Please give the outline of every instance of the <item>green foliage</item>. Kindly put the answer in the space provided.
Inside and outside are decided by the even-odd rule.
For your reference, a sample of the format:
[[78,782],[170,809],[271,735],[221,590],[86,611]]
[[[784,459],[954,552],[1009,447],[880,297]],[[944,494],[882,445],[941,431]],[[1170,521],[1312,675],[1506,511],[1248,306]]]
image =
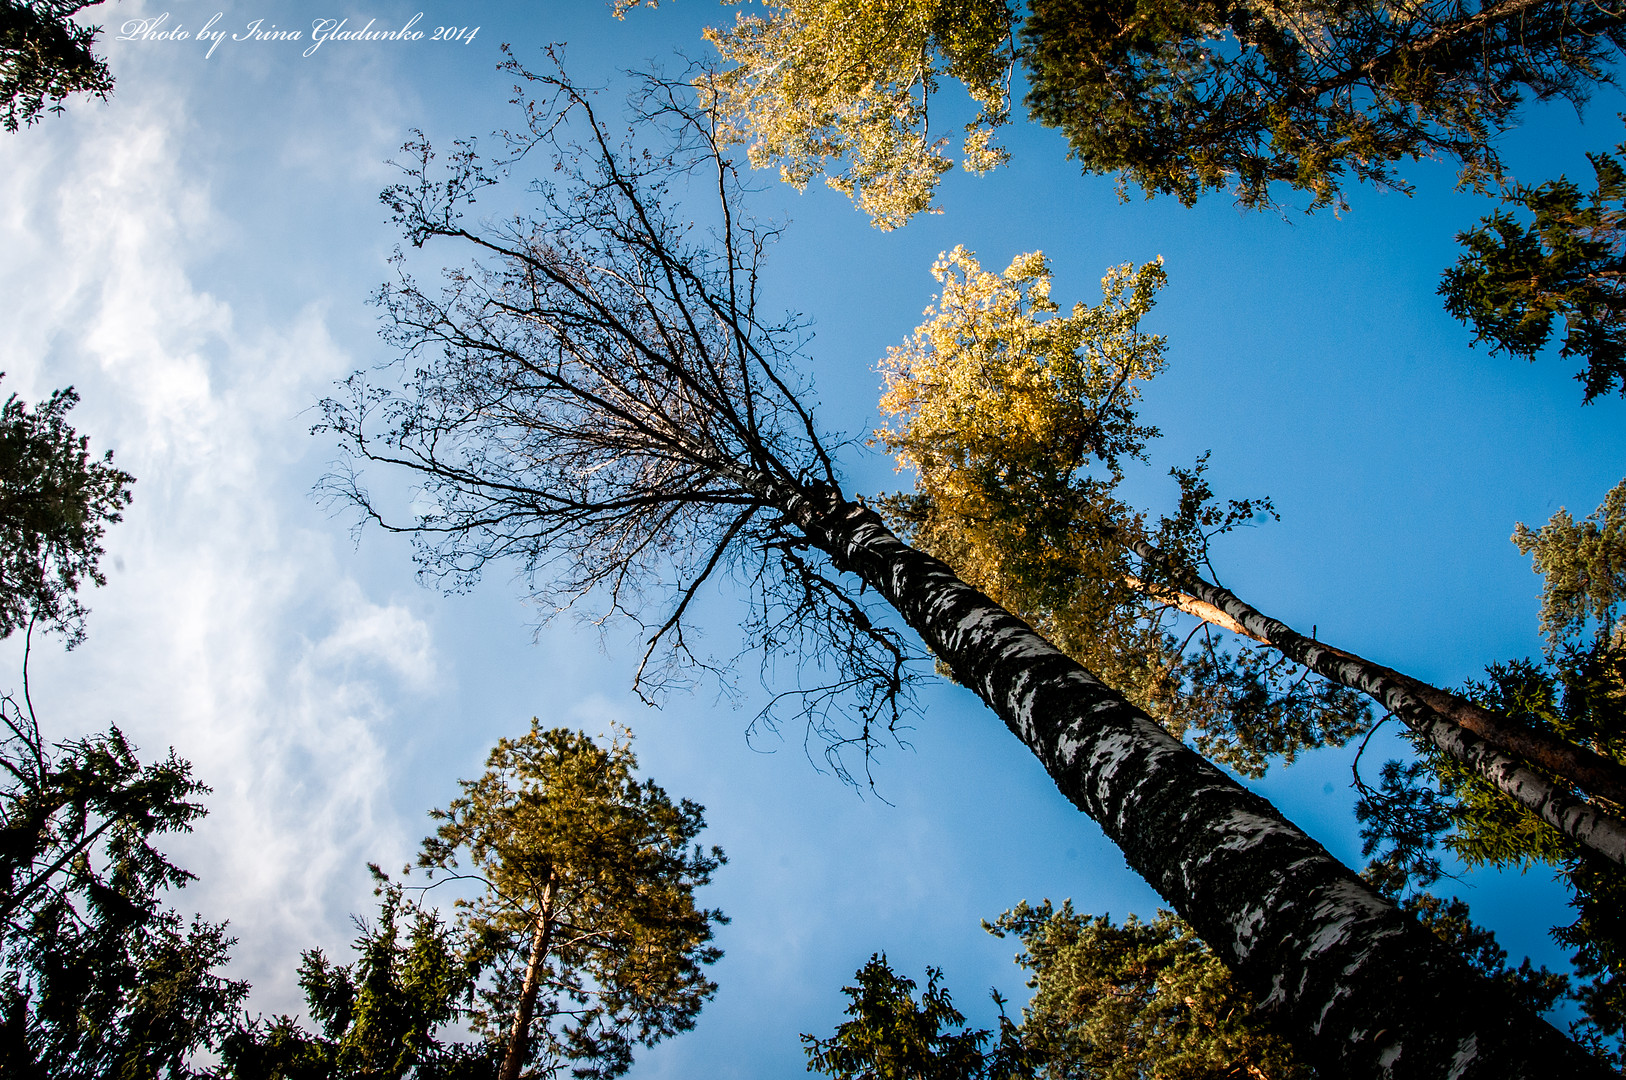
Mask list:
[[380,1080],[485,1080],[496,1075],[497,1062],[490,1044],[447,1043],[436,1036],[438,1030],[465,1017],[479,971],[464,942],[443,923],[437,913],[406,898],[401,887],[373,867],[381,906],[376,924],[359,923],[353,963],[333,965],[319,949],[304,952],[299,975],[310,1015],[322,1030],[320,1036],[305,1031],[289,1016],[251,1022],[228,1039],[221,1055],[228,1075],[235,1080],[315,1080],[330,1077],[362,1077]]
[[82,639],[85,610],[76,594],[82,583],[105,584],[98,565],[105,526],[121,520],[121,510],[129,504],[132,476],[113,467],[111,450],[96,460],[89,455],[87,438],[76,433],[66,420],[66,413],[80,400],[72,388],[57,391],[33,411],[13,394],[0,409],[0,638],[32,623],[64,633],[70,646]]
[[1591,84],[1604,80],[1622,42],[1621,18],[1613,8],[1563,0],[1470,3],[1442,0],[1400,7],[1371,0],[1334,4],[1313,0],[1255,0],[1227,5],[1202,0],[1032,0],[1022,35],[1031,88],[1027,100],[1035,120],[1061,128],[1086,172],[1115,172],[1151,193],[1173,194],[1188,205],[1206,190],[1233,187],[1245,206],[1270,206],[1273,182],[1310,193],[1312,208],[1341,205],[1345,178],[1404,188],[1393,163],[1435,156],[1455,158],[1470,178],[1500,171],[1492,137],[1509,125],[1524,94],[1584,101]]
[[[1534,531],[1519,522],[1511,539],[1522,553],[1532,556],[1533,571],[1544,578],[1539,623],[1546,640],[1549,655],[1624,647],[1626,642],[1605,642],[1612,635],[1620,635],[1622,606],[1626,601],[1626,479],[1606,494],[1603,504],[1584,520],[1576,522],[1563,507],[1544,526]],[[1583,640],[1588,629],[1592,632],[1592,642]]]
[[962,1029],[965,1017],[954,1008],[947,990],[940,986],[941,970],[927,968],[927,986],[917,1003],[914,994],[917,983],[892,971],[883,954],[874,955],[856,974],[856,985],[842,988],[850,1000],[845,1014],[853,1018],[840,1024],[831,1038],[822,1040],[806,1033],[801,1036],[809,1061],[808,1070],[844,1080],[1015,1080],[1034,1076],[1015,1026],[1001,1013],[1000,1036],[991,1050],[984,1050],[992,1034],[986,1030]]
[[1023,947],[1016,961],[1032,973],[1033,999],[1024,1010],[1021,1034],[1043,1077],[1070,1080],[1201,1080],[1223,1076],[1250,1076],[1266,1080],[1310,1077],[1311,1073],[1253,1011],[1251,999],[1231,982],[1230,973],[1184,923],[1166,911],[1147,923],[1132,916],[1120,926],[1107,917],[1075,915],[1068,901],[1058,911],[1047,901],[1037,907],[1022,902],[987,928],[998,936],[1014,935]]
[[[1037,907],[1024,902],[984,927],[997,936],[1013,935],[1022,945],[1016,962],[1031,973],[1032,996],[1017,1026],[1001,1012],[999,1033],[964,1028],[964,1017],[954,1008],[937,969],[927,968],[928,984],[916,1000],[916,983],[891,971],[884,955],[873,956],[846,988],[848,1017],[827,1040],[803,1034],[810,1070],[843,1080],[1209,1080],[1221,1077],[1250,1077],[1254,1080],[1312,1080],[1317,1075],[1255,1010],[1252,997],[1234,985],[1229,971],[1183,921],[1166,911],[1147,921],[1075,914],[1069,901],[1057,909],[1047,900]],[[1537,1012],[1549,1010],[1568,991],[1567,979],[1525,962],[1513,969],[1492,933],[1473,923],[1466,903],[1423,895],[1404,900],[1401,905],[1487,977]]]
[[675,802],[653,781],[638,781],[629,739],[622,735],[603,748],[581,732],[542,728],[535,720],[528,735],[499,742],[479,779],[461,782],[463,794],[433,816],[443,824],[425,843],[419,862],[433,873],[459,870],[483,884],[483,893],[460,904],[476,960],[487,973],[469,1015],[471,1027],[546,1074],[568,1061],[577,1077],[612,1077],[631,1067],[632,1049],[688,1029],[715,988],[701,970],[722,955],[709,941],[722,913],[695,907],[694,893],[724,861],[720,848],[705,852],[692,842],[704,826],[703,808],[687,799]]
[[[1626,220],[1626,170],[1616,156],[1589,153],[1596,180],[1593,190],[1586,193],[1565,178],[1532,187],[1517,185],[1503,193],[1502,201],[1530,216],[1528,225],[1506,209],[1482,219],[1481,226],[1457,236],[1466,253],[1444,274],[1439,290],[1451,315],[1469,324],[1490,348],[1532,361],[1551,338],[1555,316],[1563,319],[1565,330],[1560,356],[1584,358],[1587,366],[1575,377],[1585,386],[1585,403],[1614,389],[1626,395],[1626,292],[1623,288],[1622,225]],[[1625,144],[1615,154],[1626,155]]]
[[[1469,865],[1553,866],[1571,889],[1576,921],[1552,931],[1558,940],[1575,950],[1573,958],[1580,981],[1572,995],[1581,1005],[1584,1021],[1574,1034],[1621,1065],[1626,1058],[1626,870],[1589,852],[1531,813],[1504,798],[1483,779],[1420,740],[1413,740],[1418,757],[1409,764],[1392,761],[1383,767],[1378,788],[1364,790],[1358,808],[1366,854],[1377,854],[1376,875],[1392,893],[1414,882],[1425,886],[1442,876],[1437,850],[1441,845]],[[1562,508],[1538,531],[1519,525],[1513,539],[1544,579],[1540,621],[1548,646],[1546,662],[1523,660],[1488,665],[1485,680],[1468,683],[1463,695],[1534,730],[1549,732],[1618,762],[1626,762],[1626,622],[1621,621],[1621,599],[1626,596],[1626,481],[1609,492],[1601,508],[1579,523]]]
[[1085,172],[1108,173],[1189,204],[1205,191],[1232,187],[1245,206],[1274,206],[1273,183],[1309,193],[1312,208],[1344,205],[1342,186],[1350,179],[1405,189],[1394,165],[1405,159],[1448,157],[1460,162],[1470,183],[1500,172],[1494,137],[1512,123],[1523,97],[1585,100],[1593,84],[1607,81],[1623,40],[1619,10],[1576,0],[1440,0],[1397,6],[1373,0],[1333,3],[1322,0],[1030,0],[1025,21],[1007,0],[767,0],[763,16],[740,14],[733,28],[708,31],[725,64],[719,76],[705,80],[728,134],[748,143],[753,165],[779,164],[786,180],[802,185],[821,171],[885,229],[931,208],[935,187],[952,162],[929,108],[943,81],[958,81],[977,106],[960,160],[974,172],[1004,161],[991,136],[1009,117],[1009,83],[1020,65],[1030,87],[1025,101],[1035,121],[1061,129]]
[[45,111],[62,112],[61,102],[72,93],[86,93],[105,100],[114,82],[104,61],[91,51],[99,28],[82,26],[70,21],[74,14],[99,4],[103,0],[0,0],[0,127],[13,132],[38,120]]
[[[46,744],[26,696],[0,698],[0,1072],[9,1077],[55,1079],[190,1077],[193,1054],[221,1046],[248,986],[219,976],[232,943],[221,926],[194,918],[189,924],[163,904],[163,894],[193,878],[154,846],[155,836],[186,831],[206,812],[195,799],[208,791],[172,751],[160,764],[144,765],[119,729],[54,745]],[[110,453],[96,461],[64,418],[78,397],[66,388],[32,411],[13,395],[0,410],[0,637],[37,622],[65,634],[70,645],[82,638],[84,610],[75,593],[86,580],[99,584],[100,536],[129,501],[130,476],[112,467]],[[0,6],[0,43],[17,24],[18,10]]]
[[877,505],[906,540],[949,564],[960,576],[1030,624],[1179,737],[1190,736],[1199,751],[1246,774],[1259,775],[1275,755],[1290,761],[1302,748],[1341,743],[1366,725],[1368,712],[1360,694],[1309,675],[1266,647],[1223,647],[1208,631],[1177,638],[1168,594],[1156,588],[1168,570],[1138,565],[1127,546],[1134,538],[1152,541],[1182,567],[1205,563],[1210,537],[1271,512],[1267,499],[1217,503],[1205,475],[1206,460],[1171,471],[1180,490],[1177,510],[1153,525],[1117,494],[1128,464],[1146,460],[1146,446],[1158,431],[1139,422],[1134,406],[1142,383],[1163,369],[1165,342],[1138,327],[1165,280],[1160,263],[1114,269],[1102,282],[1102,302],[1063,314],[1050,296],[1051,270],[1041,254],[1021,255],[1002,275],[983,271],[971,254],[957,247],[933,267],[943,290],[927,321],[882,365],[888,387],[880,405],[889,422],[876,435],[916,477],[914,493],[881,499]]
[[1572,959],[1578,979],[1573,994],[1586,1023],[1572,1028],[1572,1034],[1600,1055],[1609,1058],[1618,1070],[1626,1067],[1626,877],[1618,866],[1583,851],[1562,869],[1573,891],[1577,918],[1572,924],[1555,928],[1552,935],[1561,943],[1576,950]]
[[[1443,874],[1436,850],[1441,845],[1469,865],[1553,866],[1570,888],[1576,921],[1553,930],[1554,938],[1575,950],[1573,961],[1580,980],[1570,995],[1580,1003],[1583,1020],[1571,1033],[1621,1066],[1626,1060],[1626,913],[1626,871],[1587,850],[1527,811],[1505,799],[1483,779],[1420,740],[1413,740],[1418,756],[1413,763],[1387,762],[1378,789],[1365,789],[1357,809],[1366,855],[1376,854],[1374,879],[1395,894],[1411,883],[1427,886]],[[1486,680],[1468,684],[1464,695],[1534,729],[1548,731],[1624,762],[1626,754],[1626,654],[1608,648],[1598,655],[1542,665],[1528,660],[1488,666]]]
[[163,905],[162,894],[192,878],[153,846],[154,836],[187,830],[206,811],[193,800],[207,790],[172,753],[163,763],[143,766],[119,730],[50,747],[43,742],[32,716],[7,697],[0,704],[6,730],[0,757],[6,780],[0,798],[0,1073],[10,1077],[62,1080],[193,1076],[189,1062],[195,1052],[220,1046],[248,986],[218,976],[232,943],[221,926],[183,918]]

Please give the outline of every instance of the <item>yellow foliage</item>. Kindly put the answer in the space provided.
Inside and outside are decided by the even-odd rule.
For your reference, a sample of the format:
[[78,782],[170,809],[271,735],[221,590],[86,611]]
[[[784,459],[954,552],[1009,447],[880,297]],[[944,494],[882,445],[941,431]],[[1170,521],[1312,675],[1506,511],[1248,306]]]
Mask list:
[[1009,119],[1009,77],[1014,62],[1013,13],[1004,0],[764,0],[767,17],[739,14],[732,28],[707,30],[727,66],[703,85],[708,105],[723,121],[725,135],[748,145],[748,157],[757,168],[777,163],[785,180],[800,187],[822,172],[830,185],[852,197],[880,229],[897,228],[918,212],[929,211],[936,184],[953,163],[944,151],[950,141],[930,127],[930,105],[942,77],[959,81],[981,111],[967,127],[961,165],[977,173],[1003,164],[1006,154],[993,142],[994,130]]
[[1164,365],[1164,340],[1139,331],[1138,322],[1165,281],[1161,261],[1112,269],[1102,282],[1103,301],[1093,308],[1080,303],[1065,315],[1051,298],[1051,268],[1039,252],[1017,257],[1001,275],[982,270],[973,254],[956,247],[932,268],[943,289],[926,322],[882,363],[887,387],[880,406],[890,423],[875,434],[916,477],[916,494],[883,504],[914,543],[953,566],[962,577],[1031,622],[1062,648],[1157,715],[1169,718],[1173,687],[1158,620],[1146,617],[1152,603],[1127,584],[1123,548],[1108,536],[1144,528],[1141,519],[1113,495],[1122,457],[1139,457],[1152,429],[1138,426],[1131,405],[1139,396],[1138,383],[1156,374]]
[[1166,280],[1161,261],[1108,271],[1097,306],[1077,304],[1065,314],[1053,299],[1050,266],[1039,252],[1018,256],[1002,274],[984,271],[971,253],[956,247],[933,266],[942,292],[908,342],[891,350],[882,367],[887,386],[880,405],[888,423],[875,434],[915,477],[915,493],[882,499],[881,508],[903,534],[1041,633],[1181,738],[1190,732],[1198,750],[1245,773],[1261,774],[1269,757],[1342,741],[1365,724],[1365,707],[1354,694],[1299,678],[1289,662],[1263,649],[1218,650],[1205,641],[1191,652],[1167,630],[1168,609],[1138,585],[1147,568],[1134,565],[1126,546],[1135,538],[1155,539],[1164,550],[1202,555],[1208,529],[1225,526],[1198,469],[1175,472],[1182,485],[1181,511],[1150,530],[1145,517],[1117,497],[1124,462],[1141,458],[1155,429],[1138,424],[1135,409],[1141,383],[1164,369],[1165,341],[1137,326]]
[[1130,406],[1139,396],[1138,384],[1164,367],[1163,338],[1139,332],[1137,324],[1166,280],[1160,259],[1133,271],[1127,264],[1114,269],[1102,280],[1103,302],[1093,309],[1079,302],[1065,317],[1050,297],[1052,279],[1048,262],[1037,252],[1018,256],[1001,275],[983,271],[973,255],[958,247],[935,262],[932,272],[942,286],[941,296],[908,343],[892,349],[882,365],[887,384],[882,411],[904,422],[876,434],[930,485],[952,484],[955,470],[1022,467],[1063,479],[1093,455],[1115,468],[1118,456],[1138,454],[1150,430],[1135,427]]

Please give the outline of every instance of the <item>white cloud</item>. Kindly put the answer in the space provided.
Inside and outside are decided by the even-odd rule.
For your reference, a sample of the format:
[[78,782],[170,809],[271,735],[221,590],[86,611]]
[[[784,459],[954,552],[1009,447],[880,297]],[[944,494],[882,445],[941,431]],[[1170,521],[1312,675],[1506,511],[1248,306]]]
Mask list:
[[[277,281],[274,267],[245,265],[240,250],[230,253],[233,274],[213,288],[198,276],[223,222],[208,176],[191,164],[182,109],[151,86],[104,109],[80,109],[10,141],[0,188],[0,283],[13,313],[0,328],[0,367],[9,373],[4,388],[34,400],[71,381],[85,398],[73,422],[138,477],[135,505],[108,536],[110,585],[91,596],[90,640],[74,654],[38,650],[31,680],[44,724],[62,735],[119,722],[151,760],[171,744],[214,789],[206,822],[168,847],[202,879],[178,898],[178,906],[233,921],[241,974],[255,981],[257,1008],[281,1011],[300,1006],[292,978],[298,950],[319,943],[333,949],[351,935],[344,915],[367,905],[364,861],[399,859],[406,833],[389,805],[389,730],[400,722],[399,689],[421,697],[436,685],[437,655],[429,626],[406,603],[376,600],[350,573],[344,534],[310,505],[306,408],[355,362],[328,330],[321,283]],[[282,318],[240,316],[226,296],[254,290],[258,273]],[[15,681],[18,651],[11,642],[5,679]],[[350,154],[381,156],[351,144]]]

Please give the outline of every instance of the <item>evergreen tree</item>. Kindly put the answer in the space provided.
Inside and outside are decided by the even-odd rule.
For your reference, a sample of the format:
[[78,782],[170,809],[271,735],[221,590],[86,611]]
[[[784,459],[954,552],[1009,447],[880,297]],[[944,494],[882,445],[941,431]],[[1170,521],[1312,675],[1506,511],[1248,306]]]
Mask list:
[[1369,723],[1368,707],[1358,693],[1315,676],[1263,645],[1228,648],[1207,632],[1178,631],[1173,617],[1192,608],[1189,600],[1151,586],[1126,539],[1154,541],[1186,565],[1201,565],[1211,536],[1272,512],[1268,499],[1216,504],[1203,475],[1204,463],[1172,471],[1181,492],[1177,513],[1153,524],[1118,493],[1128,469],[1147,460],[1147,445],[1159,432],[1138,419],[1135,407],[1143,384],[1164,369],[1166,341],[1139,329],[1165,279],[1160,263],[1113,269],[1102,282],[1102,302],[1063,312],[1051,297],[1051,268],[1040,253],[1020,256],[1001,274],[984,271],[972,254],[956,247],[933,266],[942,291],[924,323],[882,363],[887,387],[880,406],[888,422],[876,435],[915,478],[914,492],[882,499],[877,504],[904,539],[953,566],[960,577],[1024,619],[1179,738],[1190,737],[1201,754],[1250,776],[1262,775],[1272,757],[1291,762],[1300,750],[1343,743]]
[[105,62],[92,51],[99,27],[83,26],[72,21],[73,16],[104,1],[91,0],[0,0],[0,127],[13,132],[38,120],[45,111],[62,112],[61,102],[73,93],[85,93],[105,100],[114,82]]
[[1249,1076],[1263,1080],[1307,1080],[1314,1074],[1255,1010],[1252,998],[1235,985],[1229,971],[1184,922],[1165,911],[1147,923],[1131,915],[1121,926],[1105,916],[1077,916],[1068,902],[1057,910],[1047,901],[1035,907],[1023,902],[986,927],[997,936],[1013,935],[1022,945],[1016,962],[1029,971],[1034,996],[1023,1012],[1020,1036],[1045,1080],[1130,1080],[1142,1077],[1178,1080]]
[[501,1047],[500,1080],[514,1080],[533,1064],[545,1076],[569,1061],[576,1077],[614,1077],[630,1068],[634,1043],[647,1046],[692,1027],[703,1004],[717,989],[702,972],[722,955],[710,942],[722,913],[695,907],[694,893],[724,861],[720,848],[705,852],[692,842],[704,826],[703,808],[687,800],[673,801],[654,781],[638,781],[629,738],[622,733],[604,747],[578,731],[542,728],[535,720],[525,737],[500,740],[479,779],[462,782],[463,795],[432,815],[443,824],[426,842],[419,862],[435,873],[464,872],[482,882],[485,891],[464,905],[463,923],[488,974],[470,1018],[473,1028]]
[[98,567],[106,525],[120,522],[122,509],[130,504],[132,476],[113,467],[111,450],[98,459],[90,457],[87,438],[74,432],[65,416],[80,399],[71,387],[54,393],[34,410],[13,394],[0,409],[0,638],[32,623],[65,634],[70,647],[82,638],[85,610],[78,597],[80,585],[106,583]]
[[915,982],[892,971],[884,954],[876,954],[855,974],[856,985],[842,988],[849,999],[847,1019],[828,1040],[802,1034],[810,1070],[841,1080],[1031,1080],[1033,1074],[1028,1053],[1015,1026],[1002,1014],[998,1040],[989,1031],[963,1028],[965,1017],[954,1008],[948,992],[940,985],[942,971],[928,967],[926,988],[917,1003]]
[[[1015,961],[1030,973],[1031,998],[1017,1025],[1006,1016],[1001,998],[999,1032],[965,1028],[936,969],[928,968],[927,990],[915,1001],[916,983],[891,971],[884,955],[873,956],[847,988],[849,1018],[826,1040],[803,1034],[812,1070],[845,1080],[1210,1080],[1233,1077],[1257,1080],[1312,1080],[1319,1074],[1292,1049],[1216,956],[1182,920],[1163,910],[1151,921],[1079,915],[1067,901],[1058,909],[1047,901],[1035,906],[1024,902],[983,927],[997,937],[1014,936],[1022,946]],[[1524,961],[1512,969],[1494,935],[1473,923],[1464,902],[1422,895],[1404,901],[1405,908],[1488,979],[1502,985],[1534,1011],[1547,1011],[1564,995],[1568,980]]]
[[[1113,271],[1103,283],[1103,304],[1059,315],[1041,255],[1020,256],[1002,276],[985,272],[958,248],[936,266],[944,290],[928,320],[883,365],[889,388],[881,403],[890,423],[877,434],[915,476],[915,492],[879,503],[903,534],[1034,626],[1179,737],[1191,737],[1201,752],[1247,774],[1259,775],[1273,754],[1291,760],[1297,749],[1344,742],[1369,722],[1363,693],[1403,719],[1420,737],[1495,784],[1498,791],[1614,861],[1626,860],[1626,822],[1598,799],[1626,802],[1626,769],[1589,745],[1523,724],[1300,633],[1264,615],[1200,575],[1211,537],[1270,509],[1266,500],[1215,502],[1199,461],[1193,469],[1171,469],[1180,489],[1179,509],[1154,525],[1117,495],[1125,464],[1142,459],[1153,430],[1136,419],[1138,384],[1162,369],[1164,342],[1137,329],[1163,276],[1157,265]],[[1169,631],[1176,611],[1204,620],[1181,641]],[[1258,643],[1232,649],[1214,641],[1213,625]],[[1531,767],[1531,762],[1562,775],[1561,783]]]
[[1127,0],[1103,5],[1074,0],[1033,0],[1022,33],[1030,82],[1028,102],[1035,120],[1060,128],[1086,171],[1115,172],[1151,193],[1173,194],[1189,205],[1206,190],[1233,187],[1244,206],[1272,206],[1271,184],[1280,183],[1312,195],[1311,208],[1341,205],[1345,178],[1405,189],[1394,163],[1437,156],[1456,160],[1469,180],[1497,175],[1501,166],[1493,143],[1526,97],[1584,102],[1594,84],[1610,81],[1609,68],[1624,41],[1622,15],[1615,7],[1563,0],[1438,0],[1398,7],[1382,3],[1254,0],[1226,5],[1197,0]]
[[[186,831],[207,812],[196,799],[209,791],[173,751],[159,764],[143,765],[120,729],[52,745],[43,737],[28,696],[25,650],[22,700],[0,696],[0,1074],[45,1080],[152,1080],[193,1076],[192,1057],[222,1045],[248,985],[219,975],[233,943],[223,927],[194,917],[189,923],[165,904],[165,894],[193,878],[154,846],[157,836]],[[32,410],[13,394],[0,411],[0,637],[36,625],[64,633],[70,646],[82,638],[84,611],[76,593],[87,581],[100,585],[101,536],[129,502],[132,477],[112,466],[111,452],[96,460],[64,417],[79,399],[69,387]],[[13,24],[10,6],[0,9],[0,33]]]
[[1564,177],[1533,187],[1514,185],[1502,194],[1504,206],[1458,237],[1465,253],[1445,273],[1439,290],[1451,315],[1469,324],[1492,350],[1533,361],[1552,337],[1555,317],[1564,323],[1560,356],[1583,358],[1586,367],[1575,377],[1584,385],[1584,403],[1615,390],[1626,395],[1626,243],[1622,239],[1626,194],[1626,144],[1612,154],[1588,154],[1596,178],[1592,191],[1585,192]]
[[[1375,854],[1392,890],[1412,882],[1426,887],[1443,874],[1437,850],[1442,845],[1470,866],[1488,864],[1524,868],[1539,863],[1554,866],[1571,889],[1576,921],[1554,929],[1555,938],[1576,950],[1573,960],[1581,981],[1575,991],[1586,1023],[1575,1033],[1609,1052],[1617,1065],[1626,1064],[1626,869],[1582,846],[1536,816],[1504,800],[1476,774],[1424,744],[1417,744],[1415,761],[1385,763],[1376,787],[1365,789],[1359,808],[1367,854]],[[1544,579],[1540,621],[1549,646],[1544,661],[1523,660],[1489,665],[1485,679],[1468,685],[1468,695],[1532,728],[1583,744],[1615,761],[1626,762],[1626,574],[1626,484],[1614,487],[1596,513],[1578,522],[1562,509],[1540,530],[1520,525],[1513,538]]]
[[227,1039],[222,1056],[226,1074],[234,1080],[325,1080],[342,1077],[375,1080],[492,1080],[499,1060],[491,1044],[442,1041],[438,1031],[467,1017],[479,968],[464,939],[443,923],[438,913],[404,897],[404,888],[373,867],[381,903],[376,923],[359,922],[353,963],[335,966],[318,948],[304,952],[299,975],[309,1014],[321,1029],[314,1035],[288,1016],[250,1022]]
[[206,812],[194,799],[207,791],[173,753],[162,763],[143,766],[119,730],[48,747],[30,713],[7,697],[0,704],[6,731],[0,753],[6,783],[0,789],[0,1044],[0,1072],[9,1077],[60,1080],[179,1078],[192,1076],[191,1056],[222,1044],[248,986],[219,976],[232,942],[221,926],[194,918],[189,924],[164,904],[164,893],[193,878],[154,847],[155,836],[185,830]]

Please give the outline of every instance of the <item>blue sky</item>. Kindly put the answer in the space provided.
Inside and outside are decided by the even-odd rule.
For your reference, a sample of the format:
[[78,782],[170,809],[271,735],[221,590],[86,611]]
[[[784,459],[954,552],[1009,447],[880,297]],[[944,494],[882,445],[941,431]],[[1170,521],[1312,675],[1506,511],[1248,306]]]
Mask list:
[[[1059,798],[1036,763],[966,691],[928,681],[908,749],[881,756],[878,798],[861,798],[810,764],[798,733],[747,743],[750,715],[703,691],[653,713],[628,693],[639,650],[624,627],[602,636],[563,617],[545,626],[500,571],[468,595],[446,598],[417,584],[404,541],[351,529],[309,496],[335,449],[309,432],[312,404],[349,371],[388,361],[367,296],[385,279],[395,238],[376,195],[395,175],[386,162],[415,127],[440,143],[510,122],[498,44],[512,41],[522,59],[559,40],[575,77],[614,88],[620,69],[707,53],[699,28],[732,16],[704,0],[684,0],[616,22],[598,0],[452,3],[120,0],[99,13],[117,92],[0,141],[0,364],[7,389],[33,401],[70,382],[83,394],[76,424],[138,477],[135,506],[108,538],[109,585],[93,594],[89,641],[73,653],[38,652],[31,687],[46,726],[63,736],[119,722],[150,757],[173,745],[214,788],[211,817],[173,848],[200,877],[176,902],[233,924],[237,974],[255,982],[257,1010],[297,1010],[297,952],[315,944],[343,956],[353,914],[372,908],[366,861],[398,866],[494,741],[528,723],[632,724],[648,775],[708,807],[709,837],[731,855],[706,900],[730,913],[716,996],[694,1032],[641,1055],[634,1077],[801,1076],[800,1031],[827,1033],[840,1018],[840,985],[876,949],[913,976],[937,963],[966,1011],[987,1023],[986,988],[1025,999],[1011,949],[977,926],[1022,899],[1071,898],[1080,910],[1151,913],[1157,901],[1089,822]],[[755,209],[791,222],[771,261],[770,301],[813,319],[811,358],[827,425],[860,435],[875,424],[876,361],[913,328],[934,293],[929,267],[939,252],[963,243],[992,268],[1037,247],[1053,259],[1058,301],[1093,300],[1105,267],[1164,256],[1171,282],[1147,324],[1170,338],[1170,370],[1147,391],[1144,416],[1165,432],[1137,489],[1153,506],[1173,496],[1163,471],[1208,450],[1221,495],[1272,495],[1283,520],[1227,538],[1215,553],[1222,580],[1269,613],[1420,677],[1454,685],[1496,660],[1534,654],[1537,580],[1507,539],[1516,521],[1539,524],[1561,505],[1584,515],[1626,471],[1626,402],[1580,406],[1580,387],[1556,356],[1533,366],[1476,351],[1433,294],[1458,232],[1488,210],[1437,163],[1408,167],[1418,196],[1355,190],[1345,216],[1243,214],[1223,195],[1186,210],[1170,200],[1117,202],[1110,179],[1079,176],[1056,134],[1017,124],[1010,167],[987,178],[949,177],[940,214],[884,235],[827,189],[798,194],[762,173]],[[474,44],[364,43],[223,42],[115,40],[124,21],[168,15],[170,28],[306,27],[320,17],[398,26],[422,10],[421,26],[480,26]],[[1621,95],[1604,92],[1579,123],[1567,105],[1536,109],[1505,145],[1520,180],[1589,176],[1583,154],[1621,141]],[[1327,752],[1270,775],[1260,788],[1341,857],[1358,859],[1345,752]],[[1566,918],[1560,893],[1537,871],[1470,875],[1459,888],[1509,947],[1558,962],[1544,929]],[[906,484],[880,456],[854,451],[843,463],[858,492]],[[735,645],[734,610],[722,596],[705,605],[706,641],[723,656]],[[20,652],[7,642],[5,684],[18,681]],[[761,700],[749,662],[740,684]]]

